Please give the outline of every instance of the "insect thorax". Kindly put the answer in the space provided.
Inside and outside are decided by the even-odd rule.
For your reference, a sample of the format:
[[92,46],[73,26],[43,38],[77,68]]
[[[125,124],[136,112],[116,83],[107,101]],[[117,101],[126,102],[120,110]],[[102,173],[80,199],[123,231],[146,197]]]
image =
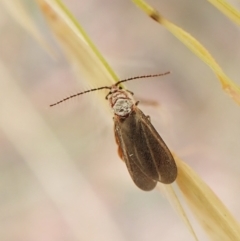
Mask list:
[[129,93],[128,93],[124,90],[117,90],[111,94],[111,97],[109,98],[110,104],[113,110],[114,114],[119,116],[122,117],[126,117],[132,112],[134,103]]
[[115,103],[112,108],[113,108],[114,114],[115,114],[122,117],[127,116],[132,112],[133,103],[132,100],[129,99],[119,98]]

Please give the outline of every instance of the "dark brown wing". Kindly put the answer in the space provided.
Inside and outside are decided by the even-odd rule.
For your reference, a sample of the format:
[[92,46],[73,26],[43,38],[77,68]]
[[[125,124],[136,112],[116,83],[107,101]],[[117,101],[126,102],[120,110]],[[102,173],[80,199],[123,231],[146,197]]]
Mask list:
[[127,167],[132,179],[137,186],[141,189],[145,191],[149,191],[155,188],[157,181],[156,181],[151,178],[150,178],[144,173],[142,171],[135,163],[133,160],[133,158],[134,154],[126,147],[121,136],[121,131],[120,133],[116,124],[115,126],[115,135],[118,146],[118,153],[121,159],[126,163]]
[[154,182],[159,181],[166,184],[172,183],[176,179],[177,175],[177,168],[174,160],[169,150],[164,142],[151,123],[141,110],[135,107],[135,109],[126,119],[122,120],[118,118],[114,118],[115,124],[115,134],[121,150],[122,150],[122,155],[134,182],[135,182],[137,186],[144,190],[141,186],[143,181],[141,182],[139,178],[135,177],[135,173],[139,174],[142,179],[146,177],[150,180],[152,180],[152,189],[157,184]]

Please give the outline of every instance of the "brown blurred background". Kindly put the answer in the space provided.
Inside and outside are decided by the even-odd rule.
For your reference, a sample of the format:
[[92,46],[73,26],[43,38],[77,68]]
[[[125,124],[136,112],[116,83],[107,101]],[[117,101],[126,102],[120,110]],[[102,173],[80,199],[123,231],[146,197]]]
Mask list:
[[[56,43],[43,17],[32,0],[23,1],[45,37],[57,55],[55,60],[16,22],[5,8],[0,7],[0,212],[0,241],[35,241],[96,240],[101,241],[136,240],[140,241],[149,240],[193,240],[187,229],[161,193],[157,191],[147,193],[140,190],[134,185],[124,164],[117,155],[117,149],[114,138],[112,118],[103,111],[94,93],[80,97],[53,108],[47,106],[67,96],[86,89],[75,73],[75,68],[69,64]],[[111,66],[121,79],[134,76],[172,71],[170,75],[164,77],[130,82],[126,86],[135,93],[135,98],[159,101],[159,107],[140,104],[140,108],[151,117],[152,122],[171,150],[192,167],[213,190],[239,221],[240,215],[240,108],[222,89],[211,69],[207,66],[166,30],[143,14],[131,1],[103,0],[64,0],[65,4],[69,7]],[[229,77],[239,85],[240,41],[240,29],[206,1],[178,0],[159,1],[151,0],[151,4],[168,19],[184,29],[195,37],[207,48]],[[208,240],[202,231],[192,219],[201,240]],[[240,1],[230,1],[236,8],[240,10]]]

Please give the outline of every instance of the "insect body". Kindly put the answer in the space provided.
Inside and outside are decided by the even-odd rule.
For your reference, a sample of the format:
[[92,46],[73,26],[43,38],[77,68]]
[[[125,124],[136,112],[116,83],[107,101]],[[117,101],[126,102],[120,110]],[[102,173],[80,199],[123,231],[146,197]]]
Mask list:
[[122,89],[119,85],[123,82],[139,78],[153,77],[168,74],[164,73],[165,74],[136,77],[120,81],[113,85],[90,90],[76,94],[54,104],[52,106],[62,102],[70,98],[92,91],[103,89],[108,89],[110,90],[106,98],[109,102],[114,114],[114,129],[116,141],[118,145],[118,152],[121,158],[125,162],[134,183],[141,189],[145,191],[150,191],[156,186],[157,182],[161,182],[167,184],[174,182],[177,176],[177,168],[173,156],[160,136],[151,123],[149,118],[138,108],[138,102],[135,103],[132,97],[132,93],[130,91]]

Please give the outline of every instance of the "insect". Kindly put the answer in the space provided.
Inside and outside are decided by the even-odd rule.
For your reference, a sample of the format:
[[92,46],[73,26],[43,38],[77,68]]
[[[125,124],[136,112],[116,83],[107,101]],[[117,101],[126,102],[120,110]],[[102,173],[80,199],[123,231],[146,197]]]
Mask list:
[[115,137],[118,147],[118,152],[121,159],[125,162],[133,182],[141,189],[145,191],[149,191],[155,188],[157,182],[168,184],[174,182],[177,176],[177,167],[174,159],[170,151],[160,136],[151,123],[150,117],[145,115],[138,107],[138,101],[135,103],[133,99],[133,92],[124,89],[119,85],[124,82],[136,79],[162,76],[170,73],[166,72],[167,73],[152,75],[140,76],[118,81],[118,82],[111,86],[106,86],[88,90],[68,97],[57,102],[49,106],[54,106],[71,98],[90,92],[105,89],[109,89],[109,92],[106,97],[114,114],[113,121],[114,119],[114,129]]

